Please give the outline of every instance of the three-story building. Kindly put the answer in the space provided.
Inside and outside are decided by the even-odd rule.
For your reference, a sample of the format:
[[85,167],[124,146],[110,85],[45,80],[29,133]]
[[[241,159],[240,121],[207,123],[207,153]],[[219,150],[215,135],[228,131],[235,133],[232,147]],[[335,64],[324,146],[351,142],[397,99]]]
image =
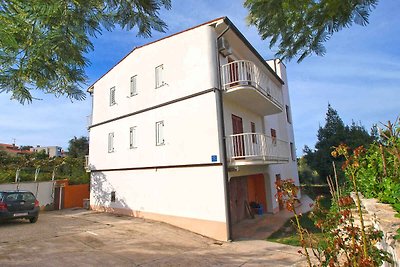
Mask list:
[[93,98],[90,131],[90,150],[88,162],[91,173],[91,193],[90,202],[92,209],[131,215],[163,221],[208,236],[222,240],[231,239],[232,225],[246,218],[250,202],[260,203],[266,212],[279,212],[279,204],[275,199],[276,190],[274,184],[277,179],[292,178],[298,183],[296,157],[285,66],[277,60],[265,61],[231,22],[225,16],[134,49],[88,89]]

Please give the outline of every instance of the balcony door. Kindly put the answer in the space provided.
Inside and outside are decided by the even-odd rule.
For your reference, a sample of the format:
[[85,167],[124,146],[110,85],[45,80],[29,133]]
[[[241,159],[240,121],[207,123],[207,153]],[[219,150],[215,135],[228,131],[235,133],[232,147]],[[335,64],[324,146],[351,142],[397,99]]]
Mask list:
[[234,157],[244,158],[245,154],[244,137],[242,134],[243,134],[243,125],[242,118],[232,114],[232,118],[233,132],[234,136],[233,137]]
[[229,69],[229,84],[231,87],[234,86],[238,85],[239,77],[239,72],[237,63],[233,62],[235,61],[229,57],[228,57]]

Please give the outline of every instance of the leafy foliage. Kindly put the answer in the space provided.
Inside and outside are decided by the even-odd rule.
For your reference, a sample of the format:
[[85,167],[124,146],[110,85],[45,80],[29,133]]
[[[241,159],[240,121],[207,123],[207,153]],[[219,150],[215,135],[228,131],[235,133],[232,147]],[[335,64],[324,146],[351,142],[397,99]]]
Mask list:
[[2,167],[0,170],[0,183],[7,183],[14,182],[15,180],[17,169],[18,171],[20,181],[33,181],[35,176],[35,171],[39,169],[38,181],[44,181],[51,180],[54,174],[54,179],[68,179],[71,184],[84,184],[89,182],[89,174],[84,170],[85,158],[74,158],[70,157],[62,158],[50,158],[42,152],[36,153],[29,155],[10,155],[0,150],[0,164]]
[[[374,140],[375,136],[368,133],[363,126],[358,125],[353,122],[351,126],[348,126],[344,124],[337,111],[328,104],[328,109],[326,115],[325,124],[322,128],[320,125],[317,135],[318,140],[315,146],[315,151],[306,146],[303,151],[305,154],[304,158],[311,169],[316,171],[318,173],[320,182],[326,181],[326,177],[331,174],[333,170],[332,163],[335,159],[332,157],[331,153],[334,147],[338,146],[342,143],[346,143],[349,147],[353,149],[361,145],[368,147]],[[339,173],[339,178],[344,182],[344,177],[342,173]],[[341,158],[335,160],[340,164],[344,160]]]
[[378,0],[302,0],[246,0],[243,5],[249,10],[248,21],[251,24],[256,26],[262,39],[270,38],[270,48],[274,46],[278,43],[278,52],[275,54],[282,59],[291,59],[299,56],[298,62],[300,62],[309,55],[314,54],[322,56],[326,53],[324,42],[328,41],[334,33],[353,25],[353,23],[363,26],[367,26],[370,12],[376,7]]
[[87,137],[82,136],[79,138],[78,139],[75,135],[74,138],[70,140],[69,139],[68,155],[73,158],[84,157],[84,156],[89,154],[89,141]]
[[6,92],[11,93],[11,98],[23,103],[30,103],[35,98],[31,95],[32,90],[39,90],[57,96],[66,96],[71,99],[80,100],[85,99],[85,94],[80,87],[88,80],[83,69],[90,63],[84,54],[94,49],[90,38],[102,33],[102,29],[111,30],[117,25],[128,30],[137,27],[139,36],[149,37],[152,30],[163,32],[167,26],[159,17],[159,10],[164,7],[168,10],[171,6],[170,0],[152,0],[146,1],[134,0],[6,0],[0,2],[0,92]]

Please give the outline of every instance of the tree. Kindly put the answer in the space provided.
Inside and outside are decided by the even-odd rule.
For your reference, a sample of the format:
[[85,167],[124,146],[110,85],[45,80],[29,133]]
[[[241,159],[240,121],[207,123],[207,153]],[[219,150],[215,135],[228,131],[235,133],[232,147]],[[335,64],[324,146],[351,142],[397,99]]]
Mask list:
[[314,151],[307,146],[302,150],[305,154],[304,158],[311,168],[313,170],[317,171],[321,182],[325,181],[328,175],[332,175],[333,172],[332,161],[340,161],[340,159],[336,159],[331,156],[331,153],[333,149],[341,144],[347,144],[352,150],[361,145],[368,147],[374,140],[374,136],[369,135],[368,133],[362,125],[358,125],[353,122],[351,126],[345,125],[338,113],[329,103],[326,115],[324,127],[319,127],[317,135],[317,140]]
[[326,51],[324,44],[335,33],[354,24],[365,26],[369,23],[368,19],[371,11],[376,7],[378,0],[274,0],[246,0],[244,5],[249,11],[248,20],[249,24],[256,26],[260,35],[264,39],[270,38],[270,48],[274,46],[278,43],[278,51],[275,56],[290,60],[298,56],[298,62],[300,62],[306,57],[312,54],[323,56]]
[[68,151],[69,149],[68,156],[74,158],[84,157],[84,156],[89,154],[89,143],[88,138],[83,136],[79,138],[78,139],[75,135],[74,138],[70,140],[69,139],[69,144]]
[[11,93],[11,98],[16,100],[23,104],[32,102],[35,97],[31,95],[32,90],[39,90],[57,96],[66,96],[71,99],[80,100],[86,98],[81,86],[88,80],[83,69],[90,63],[83,55],[94,49],[90,38],[102,33],[103,29],[111,30],[117,25],[128,30],[137,27],[139,36],[149,37],[153,30],[164,32],[167,26],[159,17],[159,9],[164,8],[168,9],[172,6],[170,0],[73,0],[5,0],[0,2],[0,92]]

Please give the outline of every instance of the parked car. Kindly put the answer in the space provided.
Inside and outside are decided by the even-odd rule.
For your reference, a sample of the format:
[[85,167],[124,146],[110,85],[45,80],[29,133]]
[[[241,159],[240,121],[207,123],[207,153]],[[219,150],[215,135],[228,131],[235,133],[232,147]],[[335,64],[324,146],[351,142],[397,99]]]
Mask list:
[[29,219],[30,223],[34,223],[38,220],[40,207],[39,203],[34,194],[28,191],[0,191],[0,221],[14,219]]

